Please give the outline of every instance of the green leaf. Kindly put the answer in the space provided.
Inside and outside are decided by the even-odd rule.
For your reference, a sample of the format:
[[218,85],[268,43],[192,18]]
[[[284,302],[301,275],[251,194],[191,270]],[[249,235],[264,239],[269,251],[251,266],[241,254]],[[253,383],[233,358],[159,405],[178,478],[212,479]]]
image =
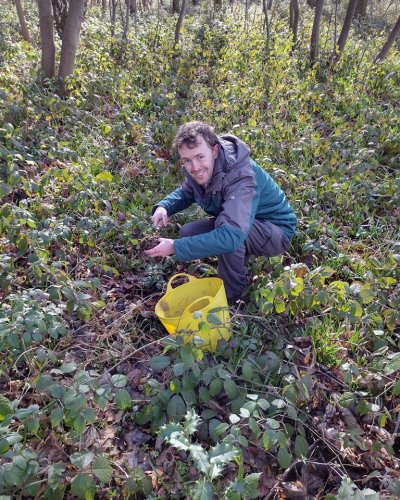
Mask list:
[[169,401],[167,407],[167,414],[170,419],[174,420],[178,420],[182,418],[185,414],[186,410],[186,405],[184,401],[180,395],[174,395]]
[[279,314],[284,312],[285,310],[285,304],[284,300],[280,299],[275,299],[274,303],[275,311]]
[[58,368],[55,368],[51,370],[51,373],[58,375],[61,374],[67,374],[76,371],[77,367],[75,363],[73,362],[69,363],[66,363]]
[[242,375],[244,379],[249,381],[252,380],[253,376],[253,367],[251,363],[247,360],[244,360],[242,367]]
[[296,456],[300,459],[304,459],[306,458],[308,453],[309,447],[307,440],[302,436],[300,434],[296,436],[295,443],[295,450]]
[[198,481],[195,489],[193,492],[193,500],[212,500],[213,498],[213,487],[211,483],[205,479],[201,479],[203,480]]
[[53,378],[49,375],[44,374],[39,377],[36,383],[36,389],[39,391],[41,391],[45,389],[54,383],[54,382]]
[[118,390],[115,396],[115,400],[117,405],[119,409],[124,410],[125,410],[132,407],[132,402],[130,394],[125,389],[122,389]]
[[26,408],[22,408],[18,409],[15,411],[15,415],[18,419],[23,420],[33,415],[35,415],[39,413],[39,405],[37,404],[33,404]]
[[96,487],[95,483],[93,479],[90,475],[84,473],[78,475],[72,480],[71,487],[71,494],[76,497],[85,500],[93,500],[95,496],[96,491]]
[[6,416],[12,414],[13,410],[11,405],[7,398],[3,397],[5,396],[0,395],[0,421],[3,421]]
[[126,375],[120,374],[116,374],[111,377],[111,381],[114,386],[115,387],[120,388],[125,387],[127,383],[127,379]]
[[63,409],[59,407],[58,407],[51,411],[51,422],[52,428],[54,428],[61,424],[62,420],[63,422],[64,414]]
[[210,400],[210,394],[207,388],[205,387],[200,387],[199,392],[199,402],[207,404]]
[[238,391],[236,383],[231,379],[224,380],[224,384],[223,382],[225,392],[228,398],[231,400],[235,399],[238,393]]
[[209,458],[205,450],[198,444],[191,444],[189,447],[189,452],[194,462],[197,469],[204,474],[208,474],[210,469],[210,465]]
[[362,302],[362,304],[366,305],[371,303],[374,299],[374,294],[372,290],[369,285],[362,285],[361,289],[359,294]]
[[169,366],[171,361],[170,357],[161,355],[160,356],[156,356],[151,359],[149,364],[150,368],[156,372],[163,370]]
[[273,445],[277,442],[277,434],[273,429],[268,429],[264,431],[262,439],[264,449],[267,451],[271,449]]
[[386,375],[390,375],[399,370],[400,370],[400,352],[398,352],[387,356],[389,359],[385,367],[384,366],[384,371]]
[[223,383],[221,379],[220,378],[216,378],[210,383],[209,390],[210,396],[213,397],[217,396],[222,390],[223,386]]
[[107,182],[111,183],[113,179],[113,175],[109,172],[107,170],[96,175],[96,179],[99,180],[103,180]]
[[208,313],[210,314],[207,314],[207,320],[211,325],[215,325],[219,326],[223,324],[223,323],[220,318],[216,314],[212,313]]
[[400,394],[400,379],[398,380],[397,380],[393,387],[393,388],[392,392],[394,396],[399,396]]
[[286,448],[281,447],[278,452],[277,456],[279,464],[283,469],[287,469],[290,465],[292,461],[292,456]]
[[92,471],[95,476],[103,483],[108,483],[111,479],[113,474],[113,470],[108,460],[104,456],[100,456],[92,466]]
[[53,384],[48,387],[49,392],[51,396],[57,399],[62,399],[66,393],[67,391],[66,387],[60,384]]
[[340,405],[344,407],[344,408],[348,408],[355,402],[356,398],[354,394],[350,392],[345,392],[340,396],[339,401]]
[[76,452],[71,455],[70,458],[72,464],[81,469],[83,469],[87,467],[93,461],[94,457],[94,453],[93,452],[89,452],[83,451],[85,452]]
[[209,458],[211,464],[226,464],[230,462],[239,454],[239,450],[230,443],[219,443],[210,449],[208,453]]
[[48,475],[48,483],[50,487],[52,490],[56,490],[60,484],[60,479],[62,476],[65,470],[65,465],[62,463],[54,463],[56,464],[52,464],[49,466]]

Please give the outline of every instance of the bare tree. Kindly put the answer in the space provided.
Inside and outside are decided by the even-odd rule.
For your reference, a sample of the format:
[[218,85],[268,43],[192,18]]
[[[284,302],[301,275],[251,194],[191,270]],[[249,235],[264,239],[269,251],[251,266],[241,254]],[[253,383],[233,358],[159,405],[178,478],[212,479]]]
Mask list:
[[270,22],[268,13],[269,7],[269,1],[267,4],[267,0],[263,0],[263,10],[265,18],[264,20],[266,29],[266,56],[267,58],[269,54],[270,42]]
[[54,37],[53,16],[51,0],[38,0],[40,34],[41,38],[41,67],[46,78],[52,78],[55,73],[55,50]]
[[180,12],[180,5],[179,0],[172,0],[172,13],[175,14]]
[[368,4],[368,0],[358,0],[357,3],[356,9],[354,15],[356,17],[361,19],[366,17],[367,8]]
[[324,0],[315,0],[315,10],[310,45],[310,59],[313,64],[318,56],[319,50],[319,46],[320,26],[322,14]]
[[379,53],[376,57],[374,61],[375,62],[377,62],[383,60],[387,55],[390,49],[399,35],[400,31],[400,15],[395,25],[389,35],[387,40]]
[[188,0],[182,0],[182,2],[179,17],[176,25],[175,32],[174,47],[176,48],[177,47],[179,43],[181,27],[182,25],[186,7],[187,1]]
[[124,41],[127,37],[129,29],[130,16],[131,12],[131,1],[133,0],[126,0],[126,8],[125,23],[124,27],[123,36]]
[[299,15],[299,4],[298,0],[290,0],[290,12],[289,19],[290,28],[293,34],[293,47],[295,47],[297,42],[298,31]]
[[69,5],[68,14],[63,32],[60,65],[58,74],[62,79],[73,73],[75,65],[76,52],[79,39],[79,35],[82,21],[84,16],[85,8],[85,0],[70,0]]
[[32,42],[26,22],[24,12],[22,7],[21,0],[15,0],[16,7],[17,13],[19,19],[21,30],[21,35],[27,42],[32,43]]
[[338,42],[334,52],[333,59],[334,61],[338,61],[347,41],[350,30],[351,25],[354,15],[358,0],[349,0],[349,2],[346,13],[341,32],[339,36]]

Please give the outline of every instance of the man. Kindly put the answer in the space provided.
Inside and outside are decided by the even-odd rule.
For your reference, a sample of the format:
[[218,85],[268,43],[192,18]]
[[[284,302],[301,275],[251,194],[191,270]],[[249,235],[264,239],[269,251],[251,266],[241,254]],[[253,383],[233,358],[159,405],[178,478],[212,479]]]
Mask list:
[[241,296],[247,284],[247,258],[251,255],[269,257],[279,255],[288,250],[296,225],[296,218],[284,194],[272,178],[250,158],[248,147],[237,137],[230,135],[217,136],[211,126],[202,122],[195,121],[184,124],[180,127],[175,138],[174,143],[183,164],[182,168],[185,178],[181,186],[158,203],[153,209],[152,222],[155,227],[167,226],[168,217],[188,207],[195,202],[203,208],[210,218],[195,221],[182,226],[178,240],[160,238],[159,244],[145,253],[152,257],[162,257],[175,254],[178,260],[186,261],[218,255],[218,275],[223,279],[229,305],[235,303]]

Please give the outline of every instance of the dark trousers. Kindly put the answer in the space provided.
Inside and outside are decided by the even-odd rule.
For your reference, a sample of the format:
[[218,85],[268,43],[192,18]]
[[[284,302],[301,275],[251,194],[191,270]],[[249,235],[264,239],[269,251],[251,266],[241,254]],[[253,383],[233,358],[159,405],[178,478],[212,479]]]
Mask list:
[[[270,257],[280,255],[289,249],[290,241],[284,234],[280,228],[266,220],[255,219],[248,235],[243,245],[233,252],[222,254],[218,256],[218,274],[224,282],[228,302],[233,302],[241,297],[247,283],[247,258],[249,255]],[[192,236],[209,232],[215,228],[215,218],[198,220],[184,225],[180,230],[180,237]]]

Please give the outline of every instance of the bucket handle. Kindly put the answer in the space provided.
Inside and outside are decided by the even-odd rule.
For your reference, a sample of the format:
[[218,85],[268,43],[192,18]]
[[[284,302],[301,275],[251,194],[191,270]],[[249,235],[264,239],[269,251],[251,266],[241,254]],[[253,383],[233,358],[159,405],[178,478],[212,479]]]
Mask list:
[[193,313],[196,309],[194,307],[197,303],[201,303],[203,301],[207,300],[207,304],[203,304],[202,308],[207,307],[213,299],[213,297],[209,296],[206,296],[196,299],[186,307],[183,313],[184,314],[187,312]]
[[169,292],[174,289],[172,286],[172,282],[177,278],[182,276],[187,278],[189,282],[193,282],[198,280],[198,279],[188,274],[184,273],[178,273],[171,277],[167,285],[167,292]]

